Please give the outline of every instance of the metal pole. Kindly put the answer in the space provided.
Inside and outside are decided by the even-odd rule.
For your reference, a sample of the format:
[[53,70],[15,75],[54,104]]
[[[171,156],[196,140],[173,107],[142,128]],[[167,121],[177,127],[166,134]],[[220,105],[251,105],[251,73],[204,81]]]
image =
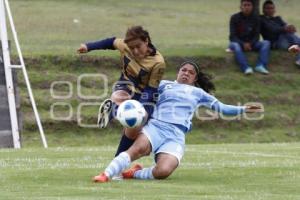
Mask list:
[[[43,144],[44,148],[46,148],[48,147],[45,135],[43,129],[40,119],[39,115],[34,98],[31,87],[30,83],[26,69],[24,61],[20,47],[17,35],[14,24],[9,5],[8,0],[5,0],[5,4],[7,9],[7,13],[11,27],[12,31],[13,37],[15,41],[16,46],[20,61],[25,81],[28,91],[30,99],[34,113],[39,130],[40,134]],[[2,1],[4,0],[0,0]]]
[[0,17],[1,37],[1,41],[3,53],[4,66],[5,72],[6,83],[8,99],[9,110],[11,123],[12,134],[13,138],[14,148],[21,148],[20,141],[18,123],[17,117],[16,110],[15,96],[13,83],[12,70],[10,67],[11,64],[10,59],[9,48],[8,43],[7,32],[6,21],[5,12],[5,8],[3,0],[0,0]]

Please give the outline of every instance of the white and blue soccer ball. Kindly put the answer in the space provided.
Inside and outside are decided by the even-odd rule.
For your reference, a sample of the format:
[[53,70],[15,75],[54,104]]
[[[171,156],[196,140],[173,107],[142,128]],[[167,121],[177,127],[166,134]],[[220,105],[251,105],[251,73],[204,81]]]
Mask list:
[[123,102],[122,102],[119,107],[117,111],[117,119],[124,127],[133,128],[137,127],[142,125],[144,121],[146,116],[146,112],[142,104],[139,102],[135,100],[127,100]]

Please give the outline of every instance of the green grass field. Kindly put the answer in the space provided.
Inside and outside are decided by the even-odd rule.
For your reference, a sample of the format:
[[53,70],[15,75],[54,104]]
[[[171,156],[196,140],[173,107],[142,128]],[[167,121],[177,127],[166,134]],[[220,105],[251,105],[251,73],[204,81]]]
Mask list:
[[[238,11],[239,0],[216,0],[212,1],[200,0],[155,0],[151,1],[143,0],[136,1],[130,0],[85,0],[10,0],[11,8],[34,94],[50,148],[45,150],[41,148],[41,143],[22,75],[19,72],[19,83],[22,100],[21,105],[23,115],[22,150],[0,149],[0,199],[49,199],[54,200],[77,199],[124,199],[151,200],[155,199],[254,200],[295,200],[300,199],[300,151],[299,147],[300,137],[300,87],[299,70],[293,63],[295,58],[284,52],[272,52],[270,67],[271,74],[267,76],[256,74],[247,78],[240,73],[231,54],[226,54],[224,50],[228,43],[228,23],[230,15]],[[192,59],[197,61],[205,71],[213,75],[217,90],[215,94],[222,102],[230,104],[245,103],[251,101],[261,102],[265,107],[264,119],[257,121],[249,121],[244,118],[230,121],[218,119],[207,121],[194,119],[193,130],[186,138],[187,146],[186,153],[180,167],[171,177],[163,181],[141,181],[135,180],[97,184],[91,183],[91,177],[102,171],[113,157],[120,137],[121,126],[115,123],[105,130],[80,127],[78,119],[87,124],[95,124],[98,106],[85,107],[80,117],[76,116],[79,105],[83,103],[99,103],[104,99],[88,100],[79,97],[77,90],[77,81],[81,74],[102,74],[107,76],[109,89],[119,76],[119,53],[115,51],[101,51],[82,56],[76,55],[75,51],[80,43],[112,36],[123,37],[127,27],[136,24],[144,25],[151,34],[153,42],[166,58],[167,68],[164,79],[174,80],[176,73],[176,68],[184,59]],[[278,12],[289,22],[300,28],[299,0],[276,0]],[[65,100],[54,99],[50,92],[51,84],[56,81],[69,81],[73,87],[73,95]],[[70,120],[54,120],[50,114],[51,106],[58,102],[69,103],[74,110]],[[103,90],[102,81],[96,78],[83,80],[81,92],[86,95],[100,95]],[[68,87],[60,85],[55,88],[56,95],[68,94]],[[140,160],[146,167],[153,164],[152,156]],[[69,113],[61,106],[55,113],[59,116],[65,116]],[[250,63],[254,65],[256,56],[250,53]],[[12,44],[12,54],[16,54]]]
[[[0,199],[12,200],[23,199],[59,199],[63,200],[72,199],[101,199],[160,200],[182,199],[193,200],[197,199],[210,200],[286,200],[295,200],[300,198],[300,158],[299,143],[291,143],[287,144],[246,144],[238,145],[234,144],[226,145],[188,145],[180,167],[168,179],[161,181],[156,180],[150,181],[133,180],[115,181],[103,184],[96,184],[91,182],[91,178],[106,167],[114,154],[115,146],[108,146],[85,148],[52,148],[45,150],[30,148],[19,150],[0,150]],[[140,160],[145,167],[153,165],[152,156]]]
[[[131,0],[104,0],[100,1],[96,0],[65,0],[61,1],[55,0],[42,0],[38,1],[34,0],[11,0],[11,5],[15,20],[15,24],[19,34],[22,47],[24,54],[28,56],[37,55],[74,55],[76,47],[82,42],[114,36],[122,37],[129,26],[140,24],[146,27],[149,31],[152,37],[153,42],[164,55],[191,56],[199,55],[222,56],[228,43],[228,34],[229,19],[231,14],[238,12],[239,6],[239,0],[215,0],[212,2],[205,0],[188,0],[184,1],[178,0],[154,0],[150,2],[146,0],[141,0],[137,1]],[[300,27],[300,20],[298,16],[299,8],[299,4],[297,0],[277,0],[278,13],[283,16],[288,22]],[[116,54],[108,51],[105,55],[115,56]]]
[[[246,103],[251,101],[260,102],[265,106],[264,119],[256,121],[250,121],[243,118],[239,120],[223,120],[219,119],[206,121],[195,118],[192,133],[187,135],[187,143],[197,144],[202,143],[232,143],[263,142],[291,142],[300,141],[300,108],[298,104],[300,96],[300,89],[299,69],[293,66],[290,55],[275,52],[270,68],[272,72],[268,77],[257,74],[250,77],[244,77],[233,63],[232,55],[227,55],[230,60],[204,57],[194,57],[204,67],[205,71],[213,75],[217,90],[215,94],[222,102],[230,104]],[[79,76],[84,73],[91,74],[102,74],[107,75],[110,89],[119,75],[118,65],[119,61],[107,58],[102,62],[92,57],[82,57],[83,61],[74,57],[46,57],[38,60],[28,60],[29,72],[34,92],[38,105],[45,131],[51,147],[64,146],[94,146],[117,143],[122,128],[117,123],[104,130],[80,127],[78,123],[79,118],[85,123],[90,125],[96,123],[97,118],[98,106],[91,106],[83,107],[80,118],[77,114],[80,103],[98,103],[103,100],[89,100],[83,99],[78,96],[76,83]],[[25,114],[24,119],[23,147],[41,146],[39,135],[36,128],[35,122],[23,81],[20,77],[21,94],[23,98],[22,107]],[[56,99],[52,97],[50,92],[51,84],[55,81],[69,81],[73,86],[73,96],[65,100]],[[51,106],[58,102],[69,103],[73,109],[73,114],[71,120],[54,120],[51,116]],[[82,93],[89,95],[100,95],[103,90],[101,81],[96,78],[83,79]],[[176,67],[184,58],[167,57],[168,68],[164,78],[171,80],[176,77]],[[57,107],[55,113],[59,116],[66,116],[69,112],[63,107]],[[66,86],[56,87],[56,93],[61,95],[68,94]],[[251,56],[251,60],[255,60],[255,56]],[[109,91],[105,97],[109,97]]]
[[[92,0],[84,1],[74,0],[56,1],[12,0],[11,6],[33,89],[42,120],[49,143],[51,147],[66,146],[96,146],[106,144],[115,144],[119,137],[120,127],[103,130],[92,128],[83,128],[78,125],[78,119],[87,124],[95,124],[98,106],[83,107],[82,114],[79,118],[77,112],[80,104],[90,102],[99,104],[104,98],[96,100],[85,100],[78,95],[76,83],[81,74],[102,74],[107,76],[109,89],[119,76],[119,53],[115,51],[101,51],[82,56],[75,55],[75,50],[81,42],[98,39],[114,35],[122,37],[127,27],[134,24],[141,24],[148,28],[158,49],[166,56],[167,68],[164,79],[174,79],[176,75],[176,66],[185,59],[194,59],[203,67],[205,71],[213,75],[217,90],[214,94],[222,101],[229,104],[243,104],[250,101],[261,102],[265,108],[265,112],[263,120],[256,121],[240,120],[227,121],[221,120],[204,121],[195,119],[193,132],[187,136],[187,142],[192,144],[207,143],[287,142],[300,141],[300,119],[299,112],[300,86],[299,71],[294,65],[293,56],[282,52],[272,52],[270,64],[271,75],[263,76],[256,74],[250,77],[246,77],[241,74],[234,62],[233,56],[224,52],[228,42],[228,24],[229,16],[238,11],[238,2],[234,0],[209,2],[201,0],[197,1],[150,1],[98,1]],[[35,122],[22,76],[19,73],[22,102],[22,110],[24,114],[24,131],[22,135],[24,147],[40,146],[40,141]],[[288,21],[300,27],[300,21],[296,16],[299,9],[297,0],[278,0],[277,2],[278,11]],[[73,87],[73,95],[65,100],[59,100],[52,97],[50,92],[51,84],[56,81],[69,81]],[[58,102],[69,103],[73,109],[71,120],[53,120],[50,110],[52,105]],[[86,95],[100,95],[103,90],[101,79],[83,79],[81,92]],[[57,94],[68,94],[66,86],[59,86],[56,90]],[[68,114],[64,107],[60,107],[55,113],[63,117]],[[250,54],[250,63],[254,65],[256,56]],[[73,23],[74,19],[78,19],[78,23]],[[109,90],[105,97],[109,97]]]

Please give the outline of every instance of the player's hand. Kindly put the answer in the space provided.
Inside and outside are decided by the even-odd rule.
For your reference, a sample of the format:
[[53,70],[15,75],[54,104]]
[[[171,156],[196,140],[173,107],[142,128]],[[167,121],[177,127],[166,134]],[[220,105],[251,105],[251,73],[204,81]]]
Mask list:
[[86,45],[85,44],[81,44],[79,48],[77,50],[78,53],[87,53],[88,51],[88,49]]
[[251,51],[252,49],[251,44],[249,43],[244,43],[243,46],[244,51]]
[[251,104],[247,105],[246,104],[246,108],[245,112],[248,113],[259,113],[263,112],[263,109],[261,105]]

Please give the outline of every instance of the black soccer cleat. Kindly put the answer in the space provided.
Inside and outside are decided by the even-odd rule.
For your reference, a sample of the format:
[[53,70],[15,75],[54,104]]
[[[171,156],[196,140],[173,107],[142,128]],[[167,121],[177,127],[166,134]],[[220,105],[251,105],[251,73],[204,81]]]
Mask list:
[[105,128],[108,124],[110,120],[110,116],[112,111],[113,105],[113,103],[111,99],[105,99],[107,100],[103,100],[105,101],[100,105],[98,115],[98,119],[97,123],[100,129],[101,128]]

